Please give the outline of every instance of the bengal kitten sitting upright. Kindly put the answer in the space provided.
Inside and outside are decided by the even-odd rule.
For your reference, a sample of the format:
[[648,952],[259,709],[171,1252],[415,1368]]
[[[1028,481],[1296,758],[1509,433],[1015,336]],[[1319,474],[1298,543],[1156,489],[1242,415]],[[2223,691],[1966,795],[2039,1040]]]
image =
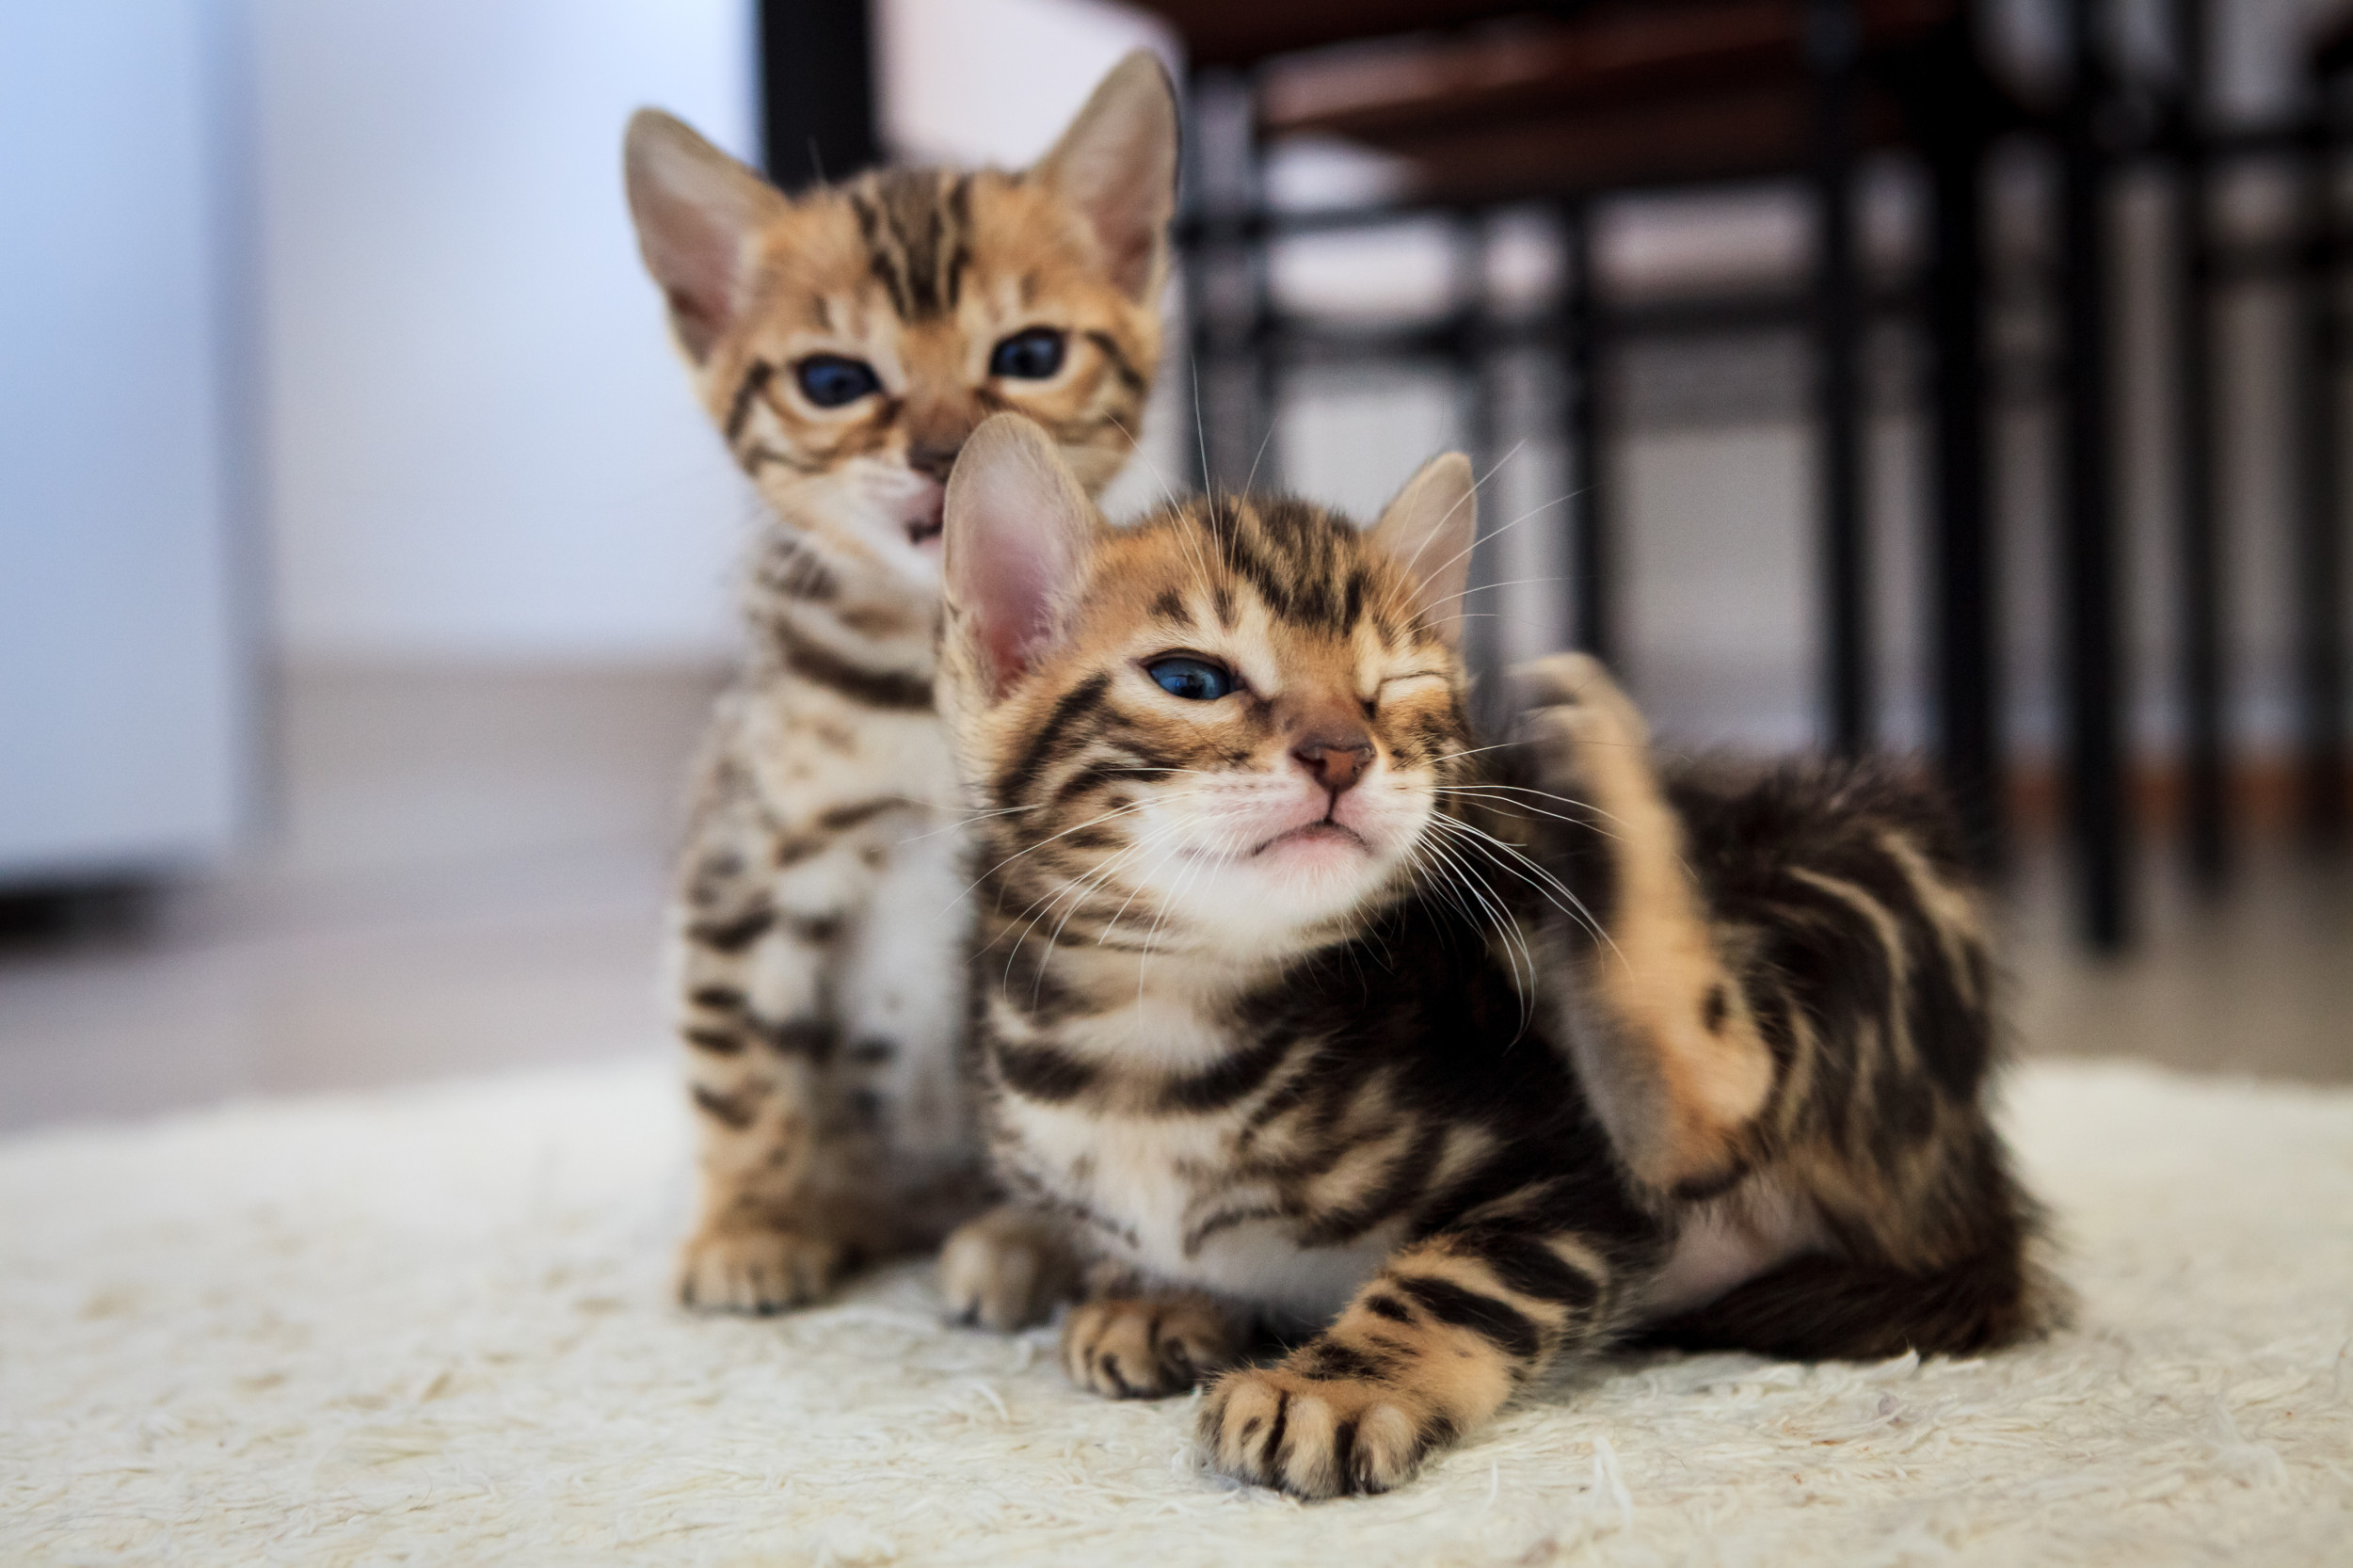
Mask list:
[[1920,791],[1869,765],[1731,776],[1662,775],[1637,713],[1591,660],[1545,662],[1524,757],[1534,782],[1513,784],[1472,746],[1456,638],[1474,512],[1468,464],[1450,455],[1421,470],[1369,533],[1297,500],[1189,500],[1114,533],[1039,431],[1009,417],[978,432],[949,486],[942,696],[984,847],[976,1003],[993,1158],[1027,1212],[977,1220],[949,1244],[949,1293],[1004,1323],[1051,1308],[1052,1247],[1067,1240],[1094,1262],[1087,1298],[1064,1322],[1064,1362],[1079,1382],[1112,1396],[1167,1395],[1230,1363],[1253,1328],[1305,1335],[1278,1365],[1226,1371],[1202,1407],[1201,1442],[1217,1468],[1309,1497],[1393,1487],[1551,1362],[1642,1331],[1808,1357],[1979,1350],[2037,1332],[2050,1306],[2024,1256],[2032,1216],[1984,1111],[1993,1036],[1986,945],[1945,817]]
[[1173,91],[1158,63],[1137,53],[1111,72],[1051,152],[1026,173],[891,169],[788,199],[672,118],[641,111],[626,136],[626,184],[642,248],[701,399],[772,512],[748,563],[746,659],[707,741],[674,909],[673,979],[701,1143],[701,1218],[680,1259],[680,1295],[698,1306],[768,1312],[818,1297],[854,1257],[934,1240],[971,1206],[980,1163],[963,1064],[966,855],[952,766],[932,699],[943,484],[969,432],[993,412],[1017,408],[1049,430],[1062,459],[1092,492],[1128,459],[1156,363],[1177,136]]

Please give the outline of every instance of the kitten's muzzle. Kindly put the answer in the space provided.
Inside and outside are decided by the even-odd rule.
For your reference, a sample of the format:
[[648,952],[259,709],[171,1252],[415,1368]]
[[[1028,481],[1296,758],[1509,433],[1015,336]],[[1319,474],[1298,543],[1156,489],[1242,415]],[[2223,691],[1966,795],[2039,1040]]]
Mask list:
[[1293,744],[1291,754],[1334,799],[1356,785],[1369,766],[1376,750],[1370,735],[1359,732],[1354,734],[1321,734],[1310,736]]

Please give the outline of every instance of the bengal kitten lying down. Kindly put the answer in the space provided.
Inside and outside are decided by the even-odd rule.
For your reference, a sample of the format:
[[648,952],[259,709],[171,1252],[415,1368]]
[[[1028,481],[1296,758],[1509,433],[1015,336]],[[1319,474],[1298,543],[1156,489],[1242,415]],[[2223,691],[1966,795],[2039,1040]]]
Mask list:
[[968,435],[991,413],[1016,408],[1043,424],[1080,483],[1097,489],[1128,459],[1156,363],[1177,136],[1173,90],[1151,56],[1135,54],[1109,74],[1055,148],[1026,174],[896,168],[788,199],[673,119],[647,110],[632,120],[626,147],[627,190],[643,248],[701,399],[769,509],[747,572],[748,657],[707,740],[673,914],[672,981],[701,1143],[702,1213],[680,1262],[680,1294],[697,1306],[770,1312],[824,1294],[853,1257],[931,1241],[971,1209],[983,1186],[963,1063],[966,854],[952,763],[931,699],[943,484]]
[[942,1259],[950,1297],[999,1327],[1049,1312],[1067,1246],[1092,1265],[1062,1341],[1072,1377],[1110,1396],[1165,1396],[1231,1365],[1253,1330],[1305,1335],[1278,1364],[1225,1371],[1202,1406],[1201,1443],[1219,1470],[1309,1497],[1393,1487],[1554,1361],[1643,1333],[1808,1357],[1981,1350],[2037,1333],[2053,1308],[2024,1256],[2032,1219],[1983,1104],[1993,1037],[1986,946],[1944,815],[1915,788],[1869,765],[1731,776],[1661,773],[1638,714],[1590,659],[1540,664],[1523,747],[1479,755],[1466,730],[1457,632],[1474,512],[1468,464],[1450,455],[1424,467],[1369,532],[1292,499],[1195,498],[1113,532],[1038,431],[1007,417],[978,431],[949,485],[941,695],[984,846],[975,1002],[992,1154],[1018,1204],[968,1225]]

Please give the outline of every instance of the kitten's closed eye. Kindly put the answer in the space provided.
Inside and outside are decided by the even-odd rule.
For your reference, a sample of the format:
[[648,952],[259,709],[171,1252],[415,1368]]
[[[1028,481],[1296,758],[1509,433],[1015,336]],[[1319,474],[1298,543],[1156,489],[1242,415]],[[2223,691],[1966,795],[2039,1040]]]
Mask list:
[[1153,661],[1145,666],[1146,672],[1162,690],[1188,700],[1212,701],[1229,695],[1235,688],[1236,683],[1230,672],[1211,662],[1193,657],[1172,656]]
[[992,376],[1027,379],[1047,379],[1060,372],[1064,357],[1064,338],[1063,332],[1048,328],[1032,328],[1000,341],[993,350],[989,369]]
[[877,392],[881,385],[872,368],[863,361],[834,355],[817,355],[800,361],[795,370],[797,384],[810,402],[822,408],[841,407]]

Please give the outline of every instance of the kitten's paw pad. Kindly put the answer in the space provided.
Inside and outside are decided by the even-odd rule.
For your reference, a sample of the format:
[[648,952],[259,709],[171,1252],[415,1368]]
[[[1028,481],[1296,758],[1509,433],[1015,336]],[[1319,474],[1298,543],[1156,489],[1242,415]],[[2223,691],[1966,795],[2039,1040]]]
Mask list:
[[1313,1500],[1352,1494],[1386,1492],[1409,1479],[1447,1429],[1442,1421],[1427,1416],[1392,1386],[1359,1379],[1317,1379],[1280,1367],[1238,1370],[1216,1383],[1204,1404],[1197,1434],[1209,1463],[1225,1475]]
[[1005,1206],[983,1214],[960,1226],[944,1243],[939,1259],[939,1280],[951,1321],[1011,1333],[1048,1319],[1055,1304],[1072,1293],[1077,1263],[1058,1227],[1044,1218]]
[[735,1230],[701,1233],[689,1240],[681,1251],[677,1288],[681,1304],[703,1310],[770,1314],[807,1304],[829,1293],[848,1263],[847,1249],[836,1241],[792,1232]]
[[1206,1296],[1189,1295],[1155,1298],[1097,1298],[1074,1308],[1064,1324],[1061,1344],[1064,1367],[1073,1382],[1111,1398],[1160,1398],[1192,1389],[1207,1376],[1232,1362],[1239,1352],[1234,1333],[1222,1312]]

